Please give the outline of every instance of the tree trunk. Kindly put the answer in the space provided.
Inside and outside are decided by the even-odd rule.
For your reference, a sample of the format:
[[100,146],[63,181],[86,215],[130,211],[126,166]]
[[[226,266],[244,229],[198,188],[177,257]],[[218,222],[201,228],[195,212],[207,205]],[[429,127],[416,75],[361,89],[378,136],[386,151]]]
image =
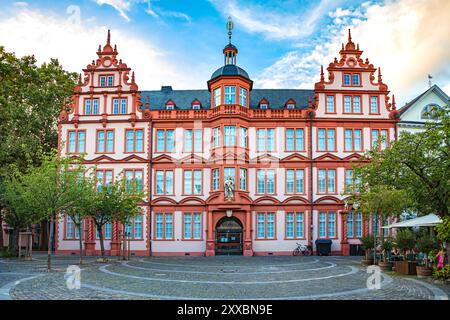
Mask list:
[[79,265],[82,265],[83,263],[83,257],[82,259],[83,253],[82,236],[82,222],[79,222],[81,223],[77,226],[79,235]]
[[102,227],[103,227],[101,224],[100,228],[97,228],[99,235],[101,251],[101,257],[104,258],[105,254],[104,245],[104,241],[102,231]]
[[0,250],[3,250],[4,246],[3,231],[3,220],[1,215],[1,211],[2,209],[0,206]]
[[9,248],[8,250],[15,255],[19,254],[18,253],[18,244],[19,230],[16,226],[16,228],[13,228],[11,233],[9,235]]
[[49,236],[48,241],[47,260],[47,271],[50,272],[51,270],[51,263],[53,244],[53,223],[54,219],[53,214],[50,216],[49,225]]

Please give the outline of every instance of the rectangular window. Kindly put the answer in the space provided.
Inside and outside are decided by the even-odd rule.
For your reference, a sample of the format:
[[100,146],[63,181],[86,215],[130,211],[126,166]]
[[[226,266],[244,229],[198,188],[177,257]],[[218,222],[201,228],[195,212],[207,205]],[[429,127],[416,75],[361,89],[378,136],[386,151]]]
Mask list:
[[220,128],[213,128],[213,148],[220,147],[221,145],[221,132]]
[[100,192],[106,187],[106,188],[111,185],[112,185],[113,181],[113,171],[108,169],[99,169],[97,170],[96,171],[96,190]]
[[93,102],[89,99],[86,99],[85,102],[85,115],[91,115],[91,102]]
[[352,77],[352,81],[353,79],[352,84],[354,86],[359,86],[360,84],[360,75],[358,74],[353,74]]
[[67,215],[65,215],[65,224],[66,222],[65,229],[65,237],[66,239],[75,240],[80,238],[80,235],[78,227],[73,220],[71,216]]
[[260,239],[275,239],[276,230],[275,229],[275,213],[271,212],[264,213],[258,212],[257,215],[257,238]]
[[335,238],[336,236],[336,213],[332,211],[328,212],[319,212],[319,238]]
[[241,168],[240,167],[239,174],[239,189],[244,191],[247,190],[247,169]]
[[247,90],[241,87],[239,89],[239,95],[240,105],[243,106],[247,106]]
[[97,133],[97,153],[113,153],[114,151],[114,131],[112,130],[98,130]]
[[215,191],[219,190],[220,188],[220,173],[219,169],[213,169],[212,172],[212,190]]
[[239,127],[239,147],[246,148],[248,147],[248,140],[247,135],[248,129],[244,127]]
[[336,170],[334,169],[319,169],[318,172],[318,193],[330,193],[334,194],[336,191]]
[[333,96],[326,96],[326,113],[335,113],[335,97]]
[[350,238],[354,238],[354,214],[352,213],[348,213],[347,216],[347,237]]
[[286,172],[286,193],[292,194],[293,193],[300,193],[300,194],[304,193],[304,170],[302,169],[287,169]]
[[202,129],[185,129],[184,138],[184,151],[187,152],[202,152],[203,146],[202,140],[203,141]]
[[85,151],[86,139],[86,130],[69,130],[68,133],[68,150],[67,148],[68,153],[84,153]]
[[382,150],[386,148],[389,144],[389,140],[388,131],[387,129],[372,129],[371,132],[371,148],[376,148],[374,149]]
[[219,87],[214,90],[214,106],[216,107],[220,105],[221,103],[221,88]]
[[353,96],[353,112],[356,113],[361,113],[361,97],[359,96]]
[[127,114],[127,99],[125,98],[114,98],[113,101],[113,114]]
[[286,130],[286,151],[303,151],[304,149],[304,133],[303,129],[299,128],[295,129],[289,128],[287,129]]
[[258,148],[257,151],[275,151],[275,129],[271,128],[267,129],[257,129],[257,144]]
[[224,145],[227,146],[235,146],[236,144],[236,127],[234,126],[224,126]]
[[133,217],[134,222],[133,231],[133,237],[136,239],[142,239],[142,233],[143,235],[142,229],[143,231],[143,225],[142,223],[143,219],[142,214],[137,214],[137,215]]
[[344,96],[344,113],[358,113],[358,114],[362,113],[361,98],[361,96],[357,95],[353,96],[348,95]]
[[173,152],[174,150],[174,130],[172,129],[158,129],[156,133],[156,152]]
[[184,151],[187,152],[192,152],[193,144],[193,133],[191,129],[185,129],[184,136]]
[[155,238],[158,240],[173,240],[173,214],[171,213],[156,213],[155,216],[156,223],[155,224]]
[[126,144],[125,148],[125,152],[129,152],[127,153],[134,152],[143,152],[143,129],[128,129],[126,130],[125,131],[125,144]]
[[257,172],[257,193],[260,194],[274,194],[275,192],[275,170],[273,169],[258,169]]
[[291,239],[300,239],[304,238],[304,216],[303,212],[287,212],[286,215],[285,227],[286,229],[286,238]]
[[143,188],[143,170],[139,169],[126,169],[125,172],[126,182],[126,186],[127,192],[138,191],[136,192],[141,192]]
[[379,106],[379,101],[378,96],[371,96],[370,99],[370,113],[373,114],[378,114],[380,113]]
[[350,113],[352,112],[351,103],[351,96],[344,96],[344,113]]
[[344,81],[343,85],[346,86],[350,86],[351,84],[350,79],[351,81],[351,77],[350,74],[344,74]]
[[202,192],[202,170],[184,170],[184,186],[183,193],[186,195],[200,195]]
[[362,151],[362,130],[360,129],[345,129],[345,141],[344,145],[345,147],[345,151]]
[[108,76],[108,86],[111,86],[109,87],[113,86],[113,84],[114,76],[110,75],[112,76]]
[[201,240],[202,236],[201,234],[202,224],[201,213],[184,213],[183,216],[183,229],[184,231],[183,236],[183,240]]
[[361,179],[359,175],[354,174],[352,169],[346,169],[345,172],[345,193],[360,192],[361,190]]
[[105,87],[106,85],[106,76],[100,76],[100,87]]
[[174,176],[172,170],[157,170],[155,173],[155,185],[156,183],[155,194],[158,195],[173,195]]
[[359,238],[360,237],[362,237],[362,214],[360,213],[356,213],[355,222],[355,236]]
[[334,151],[336,146],[335,143],[335,129],[329,129],[319,128],[318,131],[318,151]]
[[225,104],[235,104],[236,102],[236,87],[234,86],[225,86]]

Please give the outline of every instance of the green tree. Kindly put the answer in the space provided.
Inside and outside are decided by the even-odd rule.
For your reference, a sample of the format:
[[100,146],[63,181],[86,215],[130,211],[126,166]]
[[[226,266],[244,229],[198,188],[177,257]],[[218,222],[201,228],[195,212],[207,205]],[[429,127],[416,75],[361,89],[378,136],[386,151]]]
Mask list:
[[360,168],[365,183],[371,188],[377,186],[387,186],[396,190],[404,190],[406,196],[412,209],[420,215],[434,213],[442,217],[449,216],[450,196],[450,107],[446,106],[436,112],[436,116],[440,121],[427,123],[424,131],[414,134],[406,132],[401,135],[397,141],[393,141],[390,147],[380,151],[374,150],[367,152],[363,160],[370,163]]
[[[105,224],[114,221],[118,221],[125,223],[133,216],[137,214],[139,210],[139,206],[142,202],[145,196],[145,195],[140,189],[133,187],[130,191],[129,184],[131,182],[124,179],[119,179],[113,184],[109,184],[104,187],[97,183],[97,189],[92,196],[93,200],[88,206],[98,234],[99,235],[102,259],[105,255],[103,228]],[[135,186],[135,180],[131,183]],[[93,188],[89,190],[92,192]]]
[[[56,149],[58,142],[58,135],[57,126],[58,116],[65,98],[70,98],[76,83],[76,74],[65,71],[56,59],[38,66],[33,56],[16,57],[14,53],[9,53],[0,45],[0,178],[0,213],[6,210],[6,200],[3,193],[6,192],[5,181],[12,170],[18,170],[23,173],[28,169],[30,165],[36,166],[40,164],[42,154],[47,154]],[[2,242],[0,237],[0,247]]]

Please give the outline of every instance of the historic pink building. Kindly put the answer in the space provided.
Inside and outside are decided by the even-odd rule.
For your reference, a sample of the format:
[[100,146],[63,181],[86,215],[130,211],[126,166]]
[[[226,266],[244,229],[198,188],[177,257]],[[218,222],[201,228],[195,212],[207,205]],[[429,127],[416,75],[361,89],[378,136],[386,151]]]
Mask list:
[[[134,180],[149,194],[142,204],[142,210],[125,227],[114,221],[103,229],[107,252],[115,256],[119,248],[119,233],[125,231],[131,238],[131,251],[137,255],[210,255],[233,253],[248,255],[291,254],[297,242],[313,246],[316,239],[332,239],[332,253],[348,255],[352,244],[359,244],[358,237],[380,228],[383,222],[375,224],[357,213],[343,211],[347,190],[358,187],[359,180],[352,172],[352,161],[357,160],[365,150],[375,147],[382,148],[396,137],[397,112],[394,99],[390,100],[388,86],[383,83],[380,70],[372,65],[352,39],[349,31],[348,41],[325,70],[321,68],[320,80],[312,89],[254,89],[252,80],[245,70],[237,66],[238,49],[230,42],[223,49],[224,65],[215,71],[207,82],[207,90],[175,90],[168,85],[154,91],[140,91],[133,71],[118,57],[117,47],[111,45],[109,32],[106,45],[98,48],[97,59],[85,68],[75,89],[69,111],[61,110],[59,130],[61,156],[76,156],[84,152],[86,164],[96,165],[96,175],[99,184],[113,183],[119,174]],[[78,235],[71,220],[61,215],[57,228],[57,253],[69,253],[78,251]],[[99,241],[91,221],[85,221],[82,235],[87,254],[99,254]],[[224,185],[232,180],[231,197],[225,193]]]

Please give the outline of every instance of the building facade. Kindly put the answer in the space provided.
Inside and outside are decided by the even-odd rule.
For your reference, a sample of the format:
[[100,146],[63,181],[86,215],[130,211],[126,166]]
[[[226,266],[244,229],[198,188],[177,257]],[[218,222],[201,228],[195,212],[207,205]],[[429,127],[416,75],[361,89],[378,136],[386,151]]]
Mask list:
[[400,115],[400,121],[398,124],[399,135],[403,132],[408,132],[415,133],[424,130],[426,122],[435,121],[437,120],[432,117],[435,111],[449,104],[450,98],[438,85],[432,85],[429,89],[423,92],[398,110]]
[[[297,243],[314,246],[315,239],[332,239],[332,253],[348,255],[352,244],[359,244],[358,238],[373,231],[380,232],[383,221],[373,221],[344,208],[347,190],[358,188],[358,178],[353,175],[352,166],[368,148],[385,148],[396,136],[397,113],[394,99],[390,99],[388,86],[383,83],[380,70],[361,57],[362,52],[352,40],[349,29],[348,41],[325,70],[321,68],[320,79],[312,90],[296,89],[253,89],[253,82],[245,70],[237,66],[238,49],[230,41],[223,50],[225,64],[212,74],[205,90],[174,90],[169,85],[155,91],[140,91],[133,72],[118,56],[117,48],[111,45],[109,31],[106,45],[97,50],[98,58],[85,68],[75,88],[71,105],[62,107],[59,125],[59,155],[75,157],[84,154],[86,164],[95,166],[98,185],[112,183],[118,176],[133,180],[149,194],[142,204],[142,209],[125,227],[114,221],[104,226],[106,252],[114,256],[119,251],[119,235],[125,231],[131,238],[131,252],[136,255],[207,255],[234,253],[250,256],[254,255],[291,254]],[[78,235],[71,220],[61,214],[56,231],[58,253],[73,253],[78,251],[78,237],[82,237],[87,255],[98,254],[100,246],[92,221],[85,220],[83,235]]]

